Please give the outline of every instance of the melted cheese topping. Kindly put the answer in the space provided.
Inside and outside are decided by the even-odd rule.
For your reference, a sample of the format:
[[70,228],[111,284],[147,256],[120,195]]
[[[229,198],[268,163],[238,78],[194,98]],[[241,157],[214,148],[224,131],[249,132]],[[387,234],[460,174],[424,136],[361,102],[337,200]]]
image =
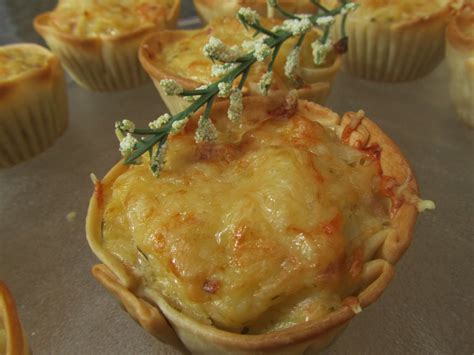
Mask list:
[[[180,77],[187,78],[202,84],[209,84],[215,80],[211,75],[212,61],[202,55],[202,49],[208,42],[211,36],[217,37],[229,46],[240,45],[245,41],[254,40],[253,31],[247,31],[237,19],[221,18],[212,22],[205,28],[195,31],[181,31],[186,37],[165,45],[162,54],[154,57],[153,62],[155,66],[161,68],[165,67],[168,71]],[[293,89],[301,86],[305,83],[296,83],[287,79],[283,72],[286,59],[297,39],[286,41],[282,47],[274,67],[274,78],[271,89]],[[266,61],[257,63],[253,65],[246,83],[246,88],[252,92],[257,91],[257,85],[268,66],[269,57]],[[315,68],[310,45],[318,36],[316,32],[308,34],[303,46],[300,62],[301,66],[308,68]],[[263,19],[263,25],[270,28],[279,23],[277,20],[272,21]],[[334,61],[333,55],[328,58],[326,66],[331,65]]]
[[38,69],[46,66],[48,62],[48,57],[44,54],[24,48],[14,47],[0,47],[0,81],[6,81],[31,70]]
[[89,37],[116,36],[133,32],[144,27],[150,27],[165,28],[166,16],[172,8],[175,0],[124,0],[120,1],[110,0],[82,0],[80,1],[68,1],[61,3],[59,7],[52,12],[50,19],[50,23],[59,31],[81,37]]
[[422,18],[427,17],[439,11],[448,5],[448,0],[370,0],[356,0],[360,5],[359,9],[356,12],[357,16],[368,17],[380,21],[398,21],[409,20],[415,18]]
[[192,126],[183,134],[173,137],[170,143],[167,165],[159,180],[151,175],[147,164],[132,166],[115,180],[110,191],[106,191],[103,232],[103,245],[143,280],[144,286],[158,292],[174,307],[196,320],[235,332],[265,333],[322,317],[341,306],[341,300],[353,291],[360,279],[364,242],[384,227],[389,220],[389,200],[381,195],[378,162],[370,159],[366,153],[343,144],[331,130],[302,116],[296,115],[290,119],[256,120],[221,135],[217,144],[194,144]]

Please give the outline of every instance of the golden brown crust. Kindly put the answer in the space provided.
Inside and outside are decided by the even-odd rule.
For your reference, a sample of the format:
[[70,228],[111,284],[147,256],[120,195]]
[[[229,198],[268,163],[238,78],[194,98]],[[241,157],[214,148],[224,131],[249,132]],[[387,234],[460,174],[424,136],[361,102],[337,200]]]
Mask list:
[[149,79],[141,67],[136,54],[141,41],[146,34],[158,29],[175,27],[180,10],[181,0],[174,0],[174,6],[167,16],[166,22],[158,25],[147,25],[130,32],[115,36],[103,36],[95,37],[75,36],[68,33],[62,33],[50,24],[51,12],[44,13],[37,16],[34,21],[34,27],[43,37],[53,52],[57,55],[68,72],[79,85],[91,90],[102,91],[113,91],[129,89],[145,84]]
[[474,3],[466,3],[456,14],[451,20],[448,25],[446,35],[447,40],[452,46],[458,50],[463,51],[474,51],[474,37],[468,35],[465,30],[466,26],[474,27]]
[[24,336],[18,314],[16,309],[15,302],[12,295],[4,283],[0,280],[0,321],[3,321],[3,324],[6,331],[6,355],[24,355],[29,354],[28,345]]
[[[418,187],[415,178],[408,162],[404,157],[398,146],[382,131],[378,125],[371,120],[364,120],[364,126],[370,133],[370,137],[367,143],[368,147],[377,144],[384,148],[381,158],[381,162],[383,174],[395,178],[398,184],[402,185],[408,180],[408,188],[418,195]],[[402,256],[407,249],[410,243],[418,212],[415,206],[405,202],[397,211],[391,222],[396,226],[396,230],[388,230],[382,244],[376,253],[376,257],[386,260],[391,264],[395,264]],[[343,127],[349,123],[349,119],[345,118],[342,122]]]
[[[198,352],[217,353],[235,352],[252,353],[268,351],[277,351],[287,353],[301,353],[310,347],[314,351],[328,345],[354,315],[358,305],[364,308],[374,302],[383,292],[393,276],[393,264],[397,262],[410,243],[412,231],[417,214],[416,208],[406,202],[393,217],[390,229],[373,237],[374,241],[370,252],[366,256],[360,288],[343,302],[345,306],[331,313],[327,317],[270,333],[255,335],[246,335],[227,332],[201,323],[184,315],[170,306],[160,295],[149,289],[142,289],[139,281],[121,262],[102,247],[101,228],[104,196],[109,194],[114,181],[129,168],[119,162],[98,185],[90,202],[86,225],[88,241],[93,251],[105,265],[93,268],[96,275],[100,269],[106,277],[97,277],[100,282],[117,296],[133,316],[140,318],[138,310],[142,307],[149,308],[141,302],[158,307],[161,313],[154,313],[156,323],[162,325],[161,314],[165,317],[189,350]],[[365,118],[355,132],[368,147],[377,144],[382,148],[381,163],[384,173],[393,177],[401,184],[409,179],[409,187],[417,193],[416,181],[407,162],[396,145],[375,123]],[[350,122],[348,116],[341,120],[338,115],[325,108],[306,101],[299,101],[296,109],[299,114],[317,121],[324,125],[336,127],[336,131],[342,131]],[[282,104],[281,97],[245,97],[243,120],[250,119],[254,115],[269,117],[287,107],[287,103]],[[227,102],[218,102],[213,107],[212,117],[224,117],[228,106]],[[200,117],[198,111],[192,119]],[[169,333],[163,338],[170,339]]]
[[57,57],[44,48],[33,44],[20,44],[11,46],[30,49],[36,53],[40,52],[46,55],[47,61],[44,66],[29,70],[0,83],[0,119],[2,127],[0,131],[0,169],[9,167],[36,156],[51,146],[67,127],[68,121],[68,104],[66,86],[63,69]]
[[[154,82],[163,99],[171,112],[174,114],[186,108],[190,103],[179,97],[168,97],[163,95],[159,86],[159,82],[164,79],[173,79],[182,85],[186,89],[191,90],[203,85],[201,83],[185,77],[178,75],[167,67],[166,61],[162,61],[164,65],[155,65],[155,59],[160,58],[168,45],[184,40],[190,35],[204,30],[200,29],[198,30],[167,30],[155,32],[147,35],[140,45],[139,52],[139,59],[142,66]],[[341,55],[336,55],[333,61],[327,67],[301,67],[301,77],[305,84],[303,87],[296,89],[300,98],[319,103],[324,103],[329,94],[334,80],[342,65],[342,59]],[[244,96],[252,95],[248,87],[244,86],[243,90]],[[272,90],[272,95],[276,95],[285,90]],[[221,101],[226,99],[219,98],[216,100]]]
[[[44,37],[47,36],[54,36],[64,42],[75,46],[79,46],[85,50],[96,51],[100,48],[103,43],[109,43],[115,45],[122,45],[142,39],[146,34],[158,29],[157,26],[149,25],[138,28],[135,31],[116,36],[85,37],[81,37],[58,31],[50,25],[50,18],[54,10],[53,11],[40,14],[36,16],[33,23],[36,30],[39,33]],[[181,0],[175,0],[172,10],[167,15],[167,20],[164,27],[169,28],[175,28],[181,5]]]
[[58,58],[45,48],[36,44],[24,43],[22,44],[14,44],[1,47],[6,48],[16,49],[14,48],[22,49],[33,52],[40,53],[48,58],[46,64],[39,68],[33,68],[19,75],[7,80],[0,81],[0,104],[20,86],[26,84],[24,83],[37,84],[46,83],[58,77],[64,75]]

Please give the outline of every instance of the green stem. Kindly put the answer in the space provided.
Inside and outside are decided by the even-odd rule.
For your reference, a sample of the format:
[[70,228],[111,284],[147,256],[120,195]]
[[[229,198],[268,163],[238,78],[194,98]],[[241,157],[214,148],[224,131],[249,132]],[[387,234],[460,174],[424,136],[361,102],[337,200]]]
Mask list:
[[299,17],[295,16],[295,15],[288,12],[282,8],[278,2],[276,2],[276,6],[275,7],[282,15],[291,19],[300,19]]
[[342,38],[345,38],[346,36],[346,23],[348,14],[347,13],[342,16],[341,25],[341,34]]
[[318,2],[319,1],[314,0],[310,0],[312,4],[313,4],[321,10],[326,14],[330,14],[331,13],[330,10],[329,10]]

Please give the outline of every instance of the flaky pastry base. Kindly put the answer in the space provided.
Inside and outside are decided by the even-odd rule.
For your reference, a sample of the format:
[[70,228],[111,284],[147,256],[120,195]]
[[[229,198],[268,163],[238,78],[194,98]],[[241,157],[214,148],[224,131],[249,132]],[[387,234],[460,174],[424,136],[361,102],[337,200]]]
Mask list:
[[48,57],[47,65],[41,68],[33,69],[5,81],[0,81],[0,169],[10,167],[35,156],[52,146],[58,137],[62,135],[68,124],[68,103],[64,72],[57,57],[45,48],[35,44],[14,44],[7,47],[22,48],[29,51],[38,52]]
[[[329,345],[355,315],[356,310],[349,306],[343,306],[322,319],[311,321],[282,330],[258,335],[246,335],[227,332],[199,322],[177,311],[159,293],[143,286],[138,276],[132,273],[121,261],[106,250],[102,244],[102,223],[104,208],[104,196],[108,194],[115,180],[129,168],[120,161],[102,180],[96,183],[95,191],[90,201],[86,224],[87,237],[91,248],[102,263],[93,267],[93,275],[107,289],[116,296],[130,315],[148,331],[162,341],[179,347],[183,346],[194,354],[260,354],[270,352],[276,354],[301,354],[306,351],[316,352]],[[354,294],[346,299],[347,304],[358,304],[364,308],[376,301],[388,285],[394,274],[394,265],[409,246],[418,211],[412,204],[404,203],[392,218],[391,226],[375,234],[365,246],[361,286]],[[355,144],[361,143],[367,146],[378,144],[382,147],[381,164],[385,174],[394,177],[399,184],[408,183],[408,188],[417,194],[417,186],[409,165],[396,145],[377,125],[368,119],[364,119],[356,131],[352,133],[349,142]],[[310,117],[326,126],[332,126],[339,135],[351,120],[347,114],[341,119],[338,115],[323,107],[300,99],[296,109],[306,117]],[[254,115],[271,118],[271,112],[289,113],[284,99],[273,97],[245,97],[243,120],[250,119]],[[223,101],[214,105],[211,115],[214,118],[225,117],[228,103]],[[192,119],[199,117],[198,112]]]
[[[429,74],[437,67],[444,57],[444,33],[452,11],[452,0],[445,7],[428,17],[418,17],[411,20],[386,23],[378,21],[373,22],[366,18],[357,17],[357,13],[349,14],[346,25],[346,30],[349,41],[349,50],[344,59],[345,68],[352,74],[365,79],[384,82],[404,82],[419,79]],[[341,36],[341,19],[338,18],[333,30],[337,36]]]
[[[165,66],[163,67],[154,65],[153,59],[160,55],[165,50],[168,43],[173,43],[186,37],[186,31],[162,31],[151,34],[145,38],[140,47],[139,52],[139,58],[143,67],[152,79],[162,99],[172,114],[176,114],[186,109],[191,103],[178,96],[167,96],[159,84],[162,79],[174,79],[186,89],[194,89],[198,87],[202,84],[187,78],[179,76]],[[334,61],[330,66],[321,68],[309,67],[302,67],[300,71],[301,80],[305,83],[302,88],[296,89],[299,98],[320,104],[324,104],[331,91],[333,82],[342,65],[342,60],[340,55],[336,55]],[[271,90],[269,94],[278,96],[285,92],[282,90]],[[244,89],[244,96],[248,96],[252,94]]]
[[147,75],[141,67],[137,55],[140,43],[146,35],[160,28],[175,28],[180,11],[181,0],[175,0],[174,6],[168,15],[163,27],[149,26],[138,28],[133,32],[117,36],[104,36],[91,38],[79,37],[60,32],[50,25],[49,20],[52,12],[46,12],[39,15],[34,19],[34,26],[36,30],[44,39],[53,52],[58,56],[67,71],[77,84],[85,88],[96,91],[116,91],[130,89],[146,84],[149,80]]
[[13,297],[4,283],[0,280],[0,327],[4,328],[6,332],[6,344],[5,355],[26,355],[30,354],[28,342],[23,332]]

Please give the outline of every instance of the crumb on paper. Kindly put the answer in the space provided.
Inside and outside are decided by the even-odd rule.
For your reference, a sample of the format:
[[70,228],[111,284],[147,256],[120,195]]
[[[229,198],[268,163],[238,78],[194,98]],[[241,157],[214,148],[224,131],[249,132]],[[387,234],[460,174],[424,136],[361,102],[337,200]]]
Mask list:
[[93,173],[91,173],[90,176],[91,180],[94,185],[96,185],[99,180],[95,174]]
[[75,221],[76,217],[77,217],[77,213],[73,211],[69,212],[66,216],[66,218],[68,222],[72,222]]

